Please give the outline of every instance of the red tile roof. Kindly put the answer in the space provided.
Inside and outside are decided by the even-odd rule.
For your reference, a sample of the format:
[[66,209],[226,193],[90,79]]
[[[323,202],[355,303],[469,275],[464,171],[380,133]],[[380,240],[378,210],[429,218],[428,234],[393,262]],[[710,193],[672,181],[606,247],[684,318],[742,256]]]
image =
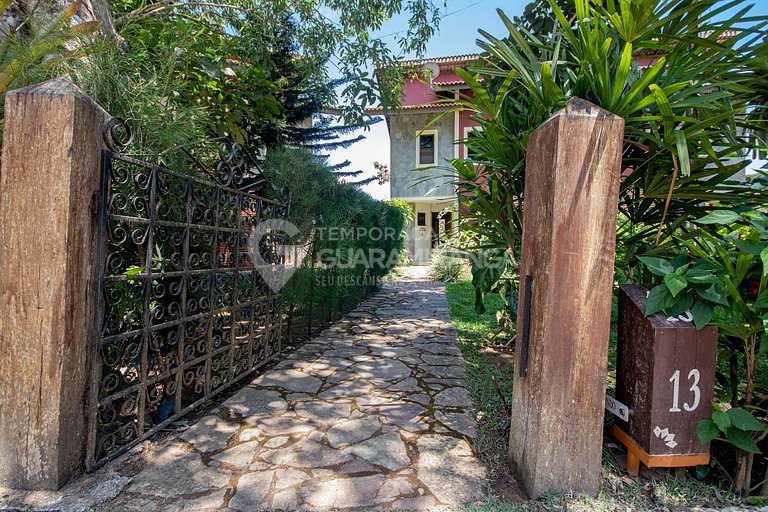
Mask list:
[[[437,86],[445,86],[460,85],[465,84],[464,80],[440,81],[439,79],[437,80],[433,80],[432,85]],[[478,78],[478,81],[482,82],[483,80],[482,76]]]
[[460,55],[442,57],[428,58],[413,60],[406,60],[399,63],[402,65],[412,67],[421,66],[427,63],[432,62],[439,64],[441,68],[444,66],[448,67],[449,65],[456,64],[462,64],[476,60],[481,56],[478,54],[466,54]]

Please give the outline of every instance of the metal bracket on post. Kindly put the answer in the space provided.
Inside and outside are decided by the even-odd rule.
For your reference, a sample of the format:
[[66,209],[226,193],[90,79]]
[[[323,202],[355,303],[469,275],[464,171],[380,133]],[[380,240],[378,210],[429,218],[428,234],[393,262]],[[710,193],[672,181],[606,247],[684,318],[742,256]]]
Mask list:
[[609,395],[606,395],[605,400],[605,409],[619,418],[627,423],[629,421],[630,409],[624,404]]

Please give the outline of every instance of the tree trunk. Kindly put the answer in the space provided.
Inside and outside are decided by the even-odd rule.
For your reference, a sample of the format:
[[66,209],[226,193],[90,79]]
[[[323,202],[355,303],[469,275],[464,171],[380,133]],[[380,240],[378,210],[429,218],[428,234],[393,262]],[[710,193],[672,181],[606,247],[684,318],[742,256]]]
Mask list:
[[[108,36],[117,38],[118,34],[114,25],[107,0],[82,0],[82,5],[78,12],[78,16],[84,15],[89,16],[88,20],[95,20],[100,21],[100,29],[101,33]],[[89,21],[84,18],[83,21]]]
[[745,491],[746,475],[747,464],[746,463],[746,453],[742,450],[737,450],[736,478],[734,484],[734,491],[737,493],[742,493]]
[[[23,0],[12,0],[9,6],[0,16],[0,29],[5,34],[11,34],[28,29],[29,18],[36,20],[49,20],[73,3],[73,1],[63,0],[41,0],[34,2]],[[72,24],[93,21],[100,21],[100,32],[108,36],[118,37],[111,16],[107,0],[82,0],[82,4],[72,20]]]

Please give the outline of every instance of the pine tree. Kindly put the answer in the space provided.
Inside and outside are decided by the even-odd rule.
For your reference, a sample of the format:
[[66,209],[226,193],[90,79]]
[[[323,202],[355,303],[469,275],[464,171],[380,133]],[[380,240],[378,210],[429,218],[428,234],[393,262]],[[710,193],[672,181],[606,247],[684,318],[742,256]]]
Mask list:
[[[255,143],[270,148],[285,146],[301,147],[309,150],[325,163],[328,157],[327,152],[346,148],[364,139],[364,135],[345,137],[358,130],[367,128],[384,119],[379,117],[354,124],[335,124],[335,116],[323,113],[336,101],[336,89],[346,83],[347,79],[319,80],[302,59],[297,41],[295,24],[289,16],[285,16],[279,30],[269,35],[271,49],[268,67],[268,77],[275,85],[274,95],[279,101],[282,111],[277,122],[250,121],[248,126],[249,138]],[[330,167],[340,177],[358,176],[363,171],[341,171],[351,164],[347,161]],[[246,33],[257,29],[250,29],[244,26]],[[261,37],[249,33],[248,37]]]

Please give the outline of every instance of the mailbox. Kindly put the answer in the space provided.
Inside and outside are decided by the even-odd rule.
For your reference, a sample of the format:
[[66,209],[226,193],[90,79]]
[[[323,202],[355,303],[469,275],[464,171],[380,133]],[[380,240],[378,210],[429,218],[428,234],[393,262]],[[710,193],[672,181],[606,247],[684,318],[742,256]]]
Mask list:
[[668,318],[661,312],[646,318],[644,314],[649,287],[642,285],[625,285],[620,288],[617,355],[616,399],[629,408],[628,422],[617,418],[613,430],[614,434],[628,449],[627,467],[630,475],[637,475],[640,460],[648,467],[682,467],[709,463],[709,447],[701,445],[696,434],[696,425],[700,420],[711,416],[715,377],[717,338],[717,328],[708,326],[698,331],[688,318]]

